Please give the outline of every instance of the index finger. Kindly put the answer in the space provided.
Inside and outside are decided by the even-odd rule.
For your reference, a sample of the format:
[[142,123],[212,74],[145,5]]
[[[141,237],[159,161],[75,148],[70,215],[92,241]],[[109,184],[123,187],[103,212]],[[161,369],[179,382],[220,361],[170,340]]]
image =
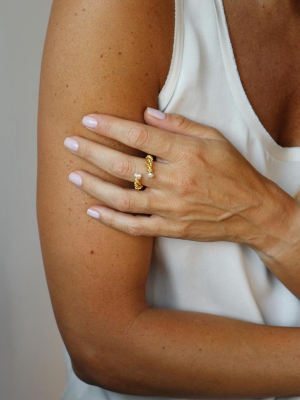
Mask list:
[[140,150],[146,153],[160,157],[168,161],[175,161],[181,148],[180,142],[183,136],[145,124],[120,118],[114,116],[103,114],[89,114],[83,118],[82,122],[85,127],[96,133],[116,140],[129,146]]

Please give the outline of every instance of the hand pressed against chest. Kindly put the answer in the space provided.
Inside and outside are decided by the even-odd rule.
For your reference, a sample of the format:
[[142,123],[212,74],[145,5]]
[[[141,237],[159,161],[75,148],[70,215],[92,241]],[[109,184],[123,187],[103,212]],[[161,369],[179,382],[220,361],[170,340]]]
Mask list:
[[255,112],[263,125],[276,142],[283,147],[300,146],[300,4],[299,0],[223,0],[227,23],[238,69],[245,92]]

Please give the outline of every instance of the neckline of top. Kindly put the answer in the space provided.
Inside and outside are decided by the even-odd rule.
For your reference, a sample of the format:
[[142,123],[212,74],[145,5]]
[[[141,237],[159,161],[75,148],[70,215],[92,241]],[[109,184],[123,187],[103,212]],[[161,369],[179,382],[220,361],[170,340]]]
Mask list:
[[236,103],[242,115],[250,129],[260,140],[264,148],[271,156],[280,161],[291,162],[300,162],[300,146],[290,147],[282,147],[276,142],[260,121],[250,102],[242,84],[237,65],[234,53],[222,0],[213,0],[214,2],[221,50],[226,73],[230,88]]

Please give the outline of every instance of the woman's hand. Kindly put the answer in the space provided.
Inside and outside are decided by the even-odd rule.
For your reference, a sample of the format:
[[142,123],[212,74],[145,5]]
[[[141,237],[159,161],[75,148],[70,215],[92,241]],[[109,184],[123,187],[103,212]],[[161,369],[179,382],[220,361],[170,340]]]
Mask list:
[[[107,225],[132,235],[161,236],[200,241],[230,241],[250,244],[263,234],[267,226],[282,218],[277,186],[258,172],[218,130],[192,121],[178,114],[162,114],[159,110],[154,110],[156,117],[150,115],[147,111],[143,114],[147,125],[107,115],[91,114],[83,119],[84,125],[93,132],[113,139],[157,157],[153,164],[154,178],[148,178],[145,159],[128,155],[108,147],[78,136],[67,138],[64,143],[73,153],[113,175],[134,183],[135,173],[142,173],[141,184],[146,186],[146,190],[139,190],[123,188],[94,176],[86,171],[78,170],[70,174],[70,180],[87,193],[105,203],[108,207],[97,205],[90,208],[87,213]],[[165,119],[156,118],[165,116]]]

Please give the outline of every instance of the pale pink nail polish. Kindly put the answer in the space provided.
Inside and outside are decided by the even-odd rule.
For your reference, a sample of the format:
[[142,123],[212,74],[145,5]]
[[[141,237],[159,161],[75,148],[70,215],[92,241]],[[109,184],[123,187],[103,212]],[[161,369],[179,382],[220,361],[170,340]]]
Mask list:
[[77,141],[73,139],[68,137],[69,138],[66,138],[64,142],[64,146],[73,151],[77,151],[79,146],[78,142]]
[[73,183],[79,186],[83,185],[82,184],[82,179],[80,175],[76,173],[72,172],[69,176],[69,180]]
[[92,209],[88,209],[87,212],[88,215],[94,218],[100,219],[98,218],[100,218],[100,214],[96,211]]
[[154,117],[161,120],[166,119],[166,114],[164,113],[159,110],[149,107],[147,107],[147,110],[148,114],[149,114]]
[[98,122],[96,118],[89,116],[85,116],[82,120],[82,124],[88,128],[95,128],[98,124]]

